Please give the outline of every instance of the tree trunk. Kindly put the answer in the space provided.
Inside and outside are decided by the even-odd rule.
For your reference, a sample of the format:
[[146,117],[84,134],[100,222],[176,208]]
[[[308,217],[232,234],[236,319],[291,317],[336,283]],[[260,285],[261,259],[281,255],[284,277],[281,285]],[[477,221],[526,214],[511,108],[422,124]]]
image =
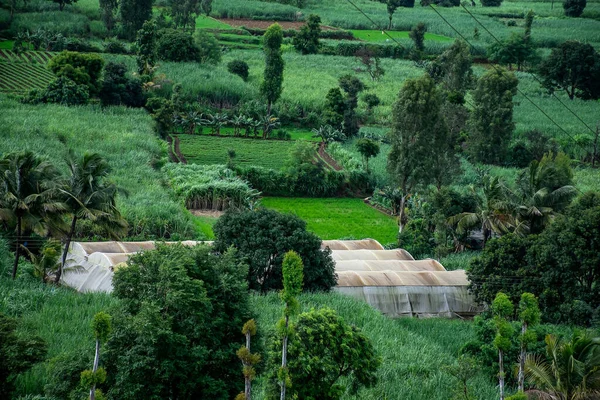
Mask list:
[[527,330],[527,324],[523,322],[521,334],[522,334],[522,339],[520,355],[519,363],[518,380],[518,391],[524,392],[524,373],[526,353],[526,349],[525,344],[523,341],[525,334]]
[[[245,400],[251,400],[251,381],[250,376],[245,376]],[[251,350],[250,346],[251,342],[251,337],[250,332],[246,332],[246,347],[248,351],[248,354],[250,354]]]
[[[96,346],[94,362],[93,367],[93,371],[92,369],[93,374],[95,374],[98,368],[99,361],[99,357],[100,343],[98,339],[96,339]],[[90,390],[90,400],[95,400],[95,390],[96,386],[94,383],[92,387]]]
[[504,400],[504,371],[503,358],[503,354],[502,350],[499,350],[499,382],[500,396],[500,400]]
[[64,2],[60,2],[59,5],[60,12],[61,11],[63,11],[65,6],[65,3]]
[[403,195],[401,199],[400,204],[398,215],[399,215],[398,219],[399,229],[399,234],[401,234],[406,224],[405,225],[404,219],[406,218],[404,208],[405,210],[405,205],[407,197],[406,195]]
[[392,22],[393,14],[389,14],[389,21],[388,30],[391,30],[392,28]]
[[[289,318],[286,314],[285,321],[285,334],[282,341],[282,368],[284,371],[287,366],[287,352],[288,334],[287,334],[289,322]],[[281,393],[280,400],[285,400],[286,392],[286,380],[284,377],[284,381],[280,382],[281,389]],[[284,376],[287,377],[287,374]]]
[[19,215],[17,218],[17,230],[16,241],[15,258],[12,273],[12,279],[14,280],[16,277],[18,267],[18,263],[20,255],[20,244],[22,225],[22,219]]
[[74,214],[72,221],[69,233],[68,234],[63,252],[62,260],[56,275],[55,279],[55,283],[59,283],[66,261],[67,256],[74,232],[76,227],[77,218]]

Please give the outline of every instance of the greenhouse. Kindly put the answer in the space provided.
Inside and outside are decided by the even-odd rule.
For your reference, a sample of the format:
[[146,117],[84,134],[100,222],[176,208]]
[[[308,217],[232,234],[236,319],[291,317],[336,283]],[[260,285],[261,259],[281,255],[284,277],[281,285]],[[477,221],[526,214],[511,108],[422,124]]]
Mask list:
[[[468,292],[469,281],[464,270],[448,271],[438,261],[431,259],[415,260],[410,253],[403,249],[385,250],[380,243],[372,239],[364,240],[333,240],[323,241],[322,248],[331,248],[331,255],[336,265],[335,269],[338,277],[336,291],[362,300],[391,317],[426,317],[430,316],[459,317],[470,317],[481,311]],[[154,241],[136,242],[116,242],[74,242],[71,246],[62,278],[63,283],[80,291],[112,291],[112,279],[115,268],[126,266],[128,260],[131,255],[141,251],[154,249],[157,245]],[[183,245],[211,244],[212,242],[183,241]],[[168,244],[176,242],[164,242]]]

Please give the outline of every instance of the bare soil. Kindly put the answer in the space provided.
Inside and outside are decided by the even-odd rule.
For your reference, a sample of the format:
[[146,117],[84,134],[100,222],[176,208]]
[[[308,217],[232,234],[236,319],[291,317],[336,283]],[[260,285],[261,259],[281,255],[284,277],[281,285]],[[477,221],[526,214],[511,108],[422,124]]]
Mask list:
[[223,215],[224,211],[208,210],[190,209],[192,210],[188,210],[195,216],[202,217],[209,217],[218,218]]
[[[242,19],[218,19],[219,21],[234,27],[244,27],[260,29],[267,29],[271,25],[276,22],[281,25],[284,30],[298,30],[306,23],[302,21],[297,22],[293,21],[272,21],[264,20]],[[321,25],[321,30],[335,30],[335,28],[323,25]]]

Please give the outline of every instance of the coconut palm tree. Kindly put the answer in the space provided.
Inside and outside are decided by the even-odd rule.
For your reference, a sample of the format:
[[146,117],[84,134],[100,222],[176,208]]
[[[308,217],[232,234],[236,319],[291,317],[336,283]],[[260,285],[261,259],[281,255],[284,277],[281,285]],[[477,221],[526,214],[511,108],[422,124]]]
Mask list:
[[116,196],[119,192],[126,193],[114,184],[106,181],[110,168],[106,160],[96,153],[85,153],[81,159],[77,159],[70,153],[66,160],[70,173],[69,177],[59,190],[72,217],[70,226],[65,236],[65,245],[60,266],[55,277],[55,281],[59,282],[66,260],[67,254],[79,220],[87,220],[102,227],[111,235],[116,237],[121,233],[127,233],[127,224],[116,207]]
[[6,225],[15,229],[15,257],[12,272],[12,278],[16,278],[21,247],[23,231],[32,230],[43,235],[50,229],[57,227],[59,223],[60,215],[65,212],[66,206],[54,197],[53,183],[59,176],[57,169],[48,161],[43,160],[31,151],[6,154],[0,161],[0,221]]
[[534,386],[539,399],[568,400],[587,400],[598,399],[600,395],[600,337],[580,332],[573,335],[570,341],[559,340],[554,334],[546,336],[546,346],[547,358],[529,354],[525,362],[525,371],[528,379]]
[[[479,201],[475,212],[466,212],[453,216],[448,219],[448,224],[456,227],[457,233],[464,234],[476,228],[480,228],[483,235],[483,245],[485,245],[493,233],[500,235],[507,233],[515,226],[515,220],[512,212],[514,208],[510,201],[510,193],[507,188],[503,185],[498,177],[491,178],[487,175],[483,177],[482,188],[483,196],[478,196]],[[471,187],[471,191],[475,192],[475,188]]]

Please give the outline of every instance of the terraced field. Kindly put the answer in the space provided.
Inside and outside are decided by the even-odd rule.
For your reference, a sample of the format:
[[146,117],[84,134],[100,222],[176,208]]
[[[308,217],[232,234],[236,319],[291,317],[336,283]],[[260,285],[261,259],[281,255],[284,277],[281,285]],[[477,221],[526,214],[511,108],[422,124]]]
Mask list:
[[46,52],[38,52],[30,51],[22,53],[16,53],[12,51],[4,49],[0,49],[0,92],[13,93],[23,93],[33,89],[41,89],[46,87],[54,77],[54,76],[45,66],[52,57],[54,53]]

